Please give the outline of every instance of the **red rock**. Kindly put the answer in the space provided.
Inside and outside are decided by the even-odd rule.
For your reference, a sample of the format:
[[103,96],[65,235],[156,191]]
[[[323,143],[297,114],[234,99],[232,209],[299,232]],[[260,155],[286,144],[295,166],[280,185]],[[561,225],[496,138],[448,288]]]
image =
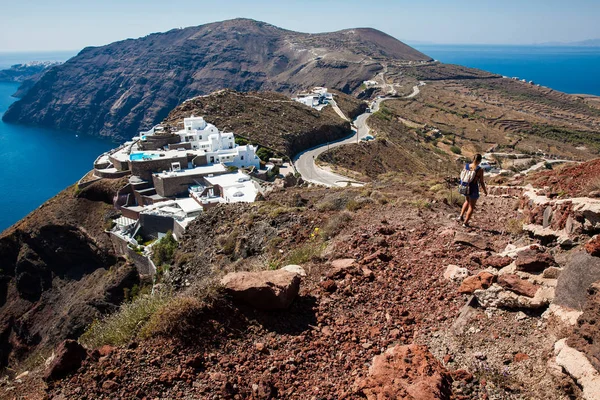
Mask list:
[[589,254],[593,256],[600,257],[600,235],[596,235],[598,236],[594,236],[585,246],[585,249]]
[[329,292],[334,292],[337,288],[335,281],[334,281],[330,279],[320,282],[320,284],[321,288],[326,291]]
[[203,366],[204,360],[202,356],[198,354],[197,355],[193,355],[188,357],[185,362],[186,366],[193,368],[199,368]]
[[299,292],[300,284],[300,278],[297,274],[283,270],[273,270],[271,271],[249,272],[236,272],[227,274],[221,281],[227,293],[231,295],[234,299],[248,304],[255,308],[264,309],[287,309]]
[[366,263],[374,262],[377,258],[378,259],[382,261],[387,262],[391,261],[392,257],[392,256],[382,250],[377,250],[376,252],[366,257],[362,260]]
[[258,342],[254,344],[257,351],[262,353],[265,352],[266,352],[266,347],[264,343]]
[[485,289],[489,288],[492,284],[495,278],[495,276],[490,273],[485,271],[482,271],[476,275],[466,278],[461,284],[458,290],[459,293],[464,294],[471,294],[480,289]]
[[491,249],[491,245],[481,236],[477,234],[473,234],[460,232],[457,232],[454,238],[454,243],[468,245],[477,248],[481,250],[487,250]]
[[499,276],[498,275],[497,283],[501,286],[518,294],[523,295],[529,297],[534,297],[536,292],[540,287],[526,280],[521,279],[519,276],[512,274],[504,274]]
[[516,269],[520,271],[531,272],[540,272],[549,267],[557,265],[554,259],[550,254],[542,252],[537,247],[533,246],[530,248],[519,252],[515,261]]
[[62,342],[55,351],[55,357],[54,359],[47,368],[44,375],[44,379],[47,381],[51,381],[62,378],[79,368],[82,362],[86,358],[87,353],[84,347],[80,345],[77,341],[68,339]]
[[374,357],[372,366],[370,367],[368,377],[356,380],[355,387],[358,395],[365,396],[368,400],[389,399],[407,399],[424,400],[449,399],[451,394],[451,379],[449,373],[437,359],[428,351],[427,347],[413,344],[402,346],[398,345],[389,349],[383,354]]
[[497,269],[500,269],[512,263],[513,259],[512,258],[507,256],[506,256],[495,255],[488,257],[484,260],[482,264],[486,267],[490,266]]
[[375,276],[372,270],[363,267],[362,269],[362,273],[365,278],[371,281],[374,280]]
[[519,362],[524,361],[530,358],[527,354],[523,353],[517,353],[516,355],[515,353],[514,360],[515,362]]
[[331,262],[331,269],[327,272],[327,277],[332,278],[338,278],[343,276],[357,265],[354,259],[338,259]]
[[102,389],[107,390],[105,391],[111,392],[115,391],[119,386],[115,381],[111,380],[106,380],[106,381],[102,383]]
[[462,381],[471,382],[474,378],[472,374],[467,371],[463,369],[461,369],[451,372],[451,374],[452,378],[456,381]]
[[115,347],[108,345],[104,345],[97,349],[100,356],[107,356],[111,354],[114,351]]

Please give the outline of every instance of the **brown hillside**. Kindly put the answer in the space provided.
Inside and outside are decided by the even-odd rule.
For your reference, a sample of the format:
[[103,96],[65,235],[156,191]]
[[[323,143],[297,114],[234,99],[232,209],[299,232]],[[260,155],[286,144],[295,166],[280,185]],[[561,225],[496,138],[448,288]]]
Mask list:
[[[191,115],[204,116],[207,121],[216,125],[220,130],[231,131],[250,140],[250,141],[276,150],[291,157],[299,152],[317,145],[342,138],[350,134],[350,124],[339,117],[329,106],[320,111],[315,110],[292,100],[286,96],[271,92],[260,92],[240,93],[226,89],[207,96],[197,97],[187,101],[173,110],[162,123],[181,129],[183,123],[183,119]],[[350,102],[346,100],[345,108],[351,111]]]

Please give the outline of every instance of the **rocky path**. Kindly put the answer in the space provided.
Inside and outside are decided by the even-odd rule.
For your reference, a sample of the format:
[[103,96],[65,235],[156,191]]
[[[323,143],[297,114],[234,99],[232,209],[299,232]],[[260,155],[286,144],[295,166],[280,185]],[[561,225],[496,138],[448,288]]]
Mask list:
[[[191,348],[163,342],[134,344],[118,352],[106,349],[100,361],[87,361],[80,373],[50,390],[56,397],[101,398],[240,398],[337,399],[361,397],[359,388],[374,357],[393,344],[408,344],[449,330],[467,298],[457,292],[457,285],[444,279],[443,274],[446,264],[455,264],[475,269],[472,247],[453,243],[455,231],[466,233],[449,218],[453,209],[440,205],[430,210],[418,210],[399,205],[392,207],[381,207],[364,214],[357,214],[356,228],[346,233],[327,250],[326,260],[305,265],[308,275],[302,282],[301,294],[288,311],[266,313],[242,308],[221,310],[211,317],[209,334],[199,337]],[[502,233],[506,222],[511,216],[514,199],[491,198],[481,201],[481,212],[473,219],[474,231],[494,249],[502,250],[511,238]],[[471,382],[477,393],[486,393],[478,379]]]

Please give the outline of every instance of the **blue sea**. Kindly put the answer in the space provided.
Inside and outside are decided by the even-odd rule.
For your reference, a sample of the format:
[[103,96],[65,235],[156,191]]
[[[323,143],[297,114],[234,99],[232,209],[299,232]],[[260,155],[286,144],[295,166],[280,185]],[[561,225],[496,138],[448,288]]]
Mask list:
[[[4,230],[66,187],[74,183],[90,169],[97,155],[118,145],[108,140],[103,140],[76,133],[7,124],[0,122],[0,231]],[[582,93],[600,95],[600,77],[598,66],[600,62],[600,48],[567,47],[504,46],[446,45],[414,45],[417,49],[440,61],[481,69],[507,76],[517,76],[568,93]],[[7,68],[11,65],[31,61],[64,61],[75,55],[74,52],[22,53],[0,53],[0,69]],[[18,84],[0,82],[0,117],[15,99],[11,95],[17,90]]]
[[[0,232],[13,224],[63,189],[74,183],[92,168],[92,163],[99,154],[117,146],[113,141],[99,139],[75,133],[9,124],[0,121]],[[36,60],[63,60],[74,54],[59,54],[53,53],[29,54],[21,53],[8,55],[0,53],[0,68],[5,68],[13,64]],[[19,84],[0,82],[0,118],[10,104],[17,99],[10,96],[18,89]]]
[[600,95],[600,47],[537,46],[466,45],[414,45],[415,48],[433,58],[445,63],[456,64],[484,70],[506,76],[524,79],[567,93]]

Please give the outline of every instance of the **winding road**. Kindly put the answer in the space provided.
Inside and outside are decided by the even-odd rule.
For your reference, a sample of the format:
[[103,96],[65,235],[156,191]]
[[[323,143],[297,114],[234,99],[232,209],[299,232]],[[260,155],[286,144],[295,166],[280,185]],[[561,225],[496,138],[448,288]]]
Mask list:
[[[305,151],[296,156],[294,160],[294,165],[297,170],[305,181],[330,187],[341,187],[349,184],[358,185],[362,185],[362,183],[343,176],[317,166],[315,162],[319,155],[330,149],[347,144],[358,143],[360,139],[368,135],[370,130],[366,122],[371,113],[363,113],[356,118],[353,122],[352,131],[351,135],[335,142],[331,142]],[[395,97],[379,97],[372,103],[371,112],[375,112],[379,110],[381,102]],[[412,93],[404,97],[408,99],[417,96],[420,92],[420,86],[424,85],[424,81],[414,86]],[[348,120],[339,109],[337,105],[333,105],[336,112]]]

